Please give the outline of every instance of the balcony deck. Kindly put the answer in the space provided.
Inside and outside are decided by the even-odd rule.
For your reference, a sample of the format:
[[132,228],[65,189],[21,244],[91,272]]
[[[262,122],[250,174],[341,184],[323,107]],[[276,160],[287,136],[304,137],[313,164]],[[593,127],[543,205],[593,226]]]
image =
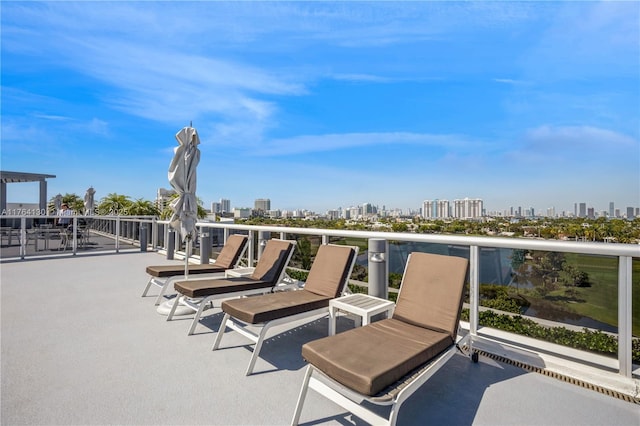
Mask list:
[[[145,265],[172,263],[156,253],[135,251],[116,254],[73,256],[5,262],[0,265],[1,291],[1,424],[41,425],[45,424],[200,425],[282,425],[290,422],[306,365],[299,354],[302,343],[327,335],[327,318],[299,324],[291,330],[279,329],[264,345],[253,376],[243,376],[251,353],[247,342],[235,332],[223,339],[223,349],[212,353],[210,349],[221,319],[220,309],[214,309],[193,336],[186,336],[191,316],[168,322],[156,312],[152,297],[139,297],[146,282]],[[399,416],[399,425],[449,424],[534,425],[640,425],[640,405],[483,357],[475,365],[460,355],[455,357],[404,404]],[[302,424],[360,424],[364,422],[313,392],[309,392],[301,418]],[[340,318],[337,331],[351,326],[349,319]]]

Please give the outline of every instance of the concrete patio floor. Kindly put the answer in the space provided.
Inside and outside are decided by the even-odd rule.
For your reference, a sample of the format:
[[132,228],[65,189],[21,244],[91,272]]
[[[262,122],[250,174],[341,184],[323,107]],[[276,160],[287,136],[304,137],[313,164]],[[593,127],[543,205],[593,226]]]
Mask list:
[[[222,340],[222,349],[214,352],[210,350],[222,317],[218,308],[212,309],[194,336],[187,336],[191,315],[169,322],[156,312],[152,297],[140,297],[146,281],[145,265],[173,263],[156,253],[135,251],[112,254],[35,259],[0,263],[1,336],[1,425],[282,425],[290,423],[306,364],[300,354],[301,344],[327,335],[327,318],[294,324],[292,329],[279,328],[264,345],[253,376],[243,376],[252,350],[247,341],[236,333],[231,333]],[[461,355],[455,357],[404,404],[399,416],[399,425],[449,424],[454,425],[640,425],[640,405],[629,402],[484,357],[475,365]],[[309,392],[301,418],[302,424],[365,424],[314,392]],[[341,317],[337,330],[351,327],[353,322]]]

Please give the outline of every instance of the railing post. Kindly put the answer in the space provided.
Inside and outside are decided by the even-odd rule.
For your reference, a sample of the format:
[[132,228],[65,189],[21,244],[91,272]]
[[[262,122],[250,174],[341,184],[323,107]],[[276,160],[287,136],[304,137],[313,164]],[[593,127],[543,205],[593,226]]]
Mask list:
[[120,229],[120,217],[118,216],[116,216],[115,231],[115,247],[116,253],[119,253],[119,249]]
[[631,283],[632,273],[632,257],[620,256],[619,261],[618,286],[618,350],[619,374],[626,377],[631,378],[632,374],[632,358],[631,354],[632,350],[632,287]]
[[147,232],[148,232],[146,223],[140,222],[139,229],[139,236],[140,248],[141,252],[145,252],[147,251],[148,239]]
[[254,231],[250,230],[248,232],[248,248],[247,252],[248,262],[248,266],[251,267],[255,266],[254,263]]
[[20,248],[20,257],[23,261],[25,259],[27,246],[26,220],[26,219],[27,218],[24,217],[20,218],[21,225],[20,232],[20,241],[21,243]]
[[210,228],[202,227],[200,230],[200,264],[208,264],[210,260],[211,250],[212,242],[211,244]]
[[156,219],[155,216],[152,220],[151,224],[152,228],[152,251],[156,251],[159,244],[158,239],[159,239],[158,224]]
[[271,235],[270,232],[266,231],[259,231],[258,234],[258,259],[262,258],[261,257],[268,240],[269,240]]
[[369,285],[368,290],[368,294],[379,298],[388,299],[388,271],[387,262],[388,244],[386,240],[382,239],[375,239],[373,238],[368,240],[368,278]]
[[72,218],[72,250],[74,257],[77,253],[77,242],[78,244],[77,238],[77,234],[79,230],[78,227],[77,215]]
[[167,229],[166,246],[166,256],[167,260],[172,260],[174,259],[175,249],[175,230],[171,229]]
[[479,319],[479,246],[470,246],[469,272],[470,292],[470,311],[469,315],[470,333],[473,337],[477,335]]

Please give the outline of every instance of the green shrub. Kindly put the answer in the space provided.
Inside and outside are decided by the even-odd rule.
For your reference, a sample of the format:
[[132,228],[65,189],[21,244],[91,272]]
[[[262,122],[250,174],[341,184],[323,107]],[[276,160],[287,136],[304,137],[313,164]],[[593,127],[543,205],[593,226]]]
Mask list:
[[291,269],[289,267],[286,271],[287,275],[293,279],[302,281],[306,281],[309,273],[308,271],[304,271],[295,269]]

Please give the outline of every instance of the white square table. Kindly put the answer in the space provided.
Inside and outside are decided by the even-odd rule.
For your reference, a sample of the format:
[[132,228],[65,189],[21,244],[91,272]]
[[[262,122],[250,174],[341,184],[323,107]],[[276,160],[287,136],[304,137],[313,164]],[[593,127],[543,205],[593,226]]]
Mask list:
[[225,271],[225,278],[232,277],[243,277],[252,275],[255,269],[254,267],[243,267],[245,268],[240,268],[230,269]]
[[395,307],[395,303],[391,301],[364,294],[353,294],[330,300],[329,305],[329,335],[335,335],[337,315],[338,311],[342,311],[359,316],[363,325],[369,324],[373,316],[385,312],[389,319]]

